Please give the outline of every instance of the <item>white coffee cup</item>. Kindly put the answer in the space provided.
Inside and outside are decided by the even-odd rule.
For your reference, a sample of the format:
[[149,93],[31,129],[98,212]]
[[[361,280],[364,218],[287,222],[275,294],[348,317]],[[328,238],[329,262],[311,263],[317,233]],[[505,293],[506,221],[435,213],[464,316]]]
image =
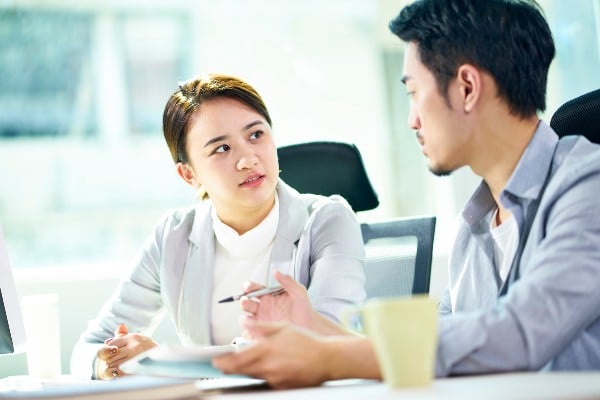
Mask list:
[[38,294],[34,295],[21,296],[21,305],[27,342],[26,345],[26,353],[28,372],[29,376],[44,379],[52,379],[61,375],[60,327],[59,316],[59,298],[57,294]]

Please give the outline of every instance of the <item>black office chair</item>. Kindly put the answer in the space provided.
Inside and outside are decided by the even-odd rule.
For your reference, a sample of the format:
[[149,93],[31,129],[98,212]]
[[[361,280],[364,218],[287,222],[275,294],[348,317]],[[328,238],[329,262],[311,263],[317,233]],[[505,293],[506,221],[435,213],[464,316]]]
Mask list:
[[600,143],[600,88],[582,95],[566,102],[556,110],[551,119],[550,125],[556,132],[560,136],[579,134],[584,136],[593,143]]
[[[408,295],[412,293],[427,293],[429,289],[433,242],[435,226],[435,217],[413,217],[411,218],[399,218],[377,222],[366,222],[361,224],[366,256],[366,290],[368,298]],[[325,195],[340,194],[347,200],[355,212],[375,209],[379,203],[377,196],[370,182],[359,151],[355,145],[341,142],[307,142],[278,148],[278,153],[282,179],[301,192]]]
[[429,292],[433,246],[436,218],[432,216],[400,218],[379,222],[365,223],[361,224],[366,256],[366,288],[367,298],[404,296]]
[[378,197],[373,188],[367,175],[360,153],[354,144],[339,142],[318,141],[288,145],[278,148],[280,175],[283,180],[300,192],[327,195],[338,194],[344,197],[355,212],[375,209],[379,203]]

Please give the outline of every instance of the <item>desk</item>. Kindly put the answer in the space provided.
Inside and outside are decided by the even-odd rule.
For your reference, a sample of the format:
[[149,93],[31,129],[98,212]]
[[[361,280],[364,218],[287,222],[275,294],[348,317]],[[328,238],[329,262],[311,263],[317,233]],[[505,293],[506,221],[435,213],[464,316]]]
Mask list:
[[199,398],[209,400],[276,400],[345,400],[386,399],[454,399],[459,400],[506,399],[537,399],[541,400],[564,399],[574,400],[591,399],[600,399],[600,371],[576,373],[569,372],[525,373],[514,373],[438,379],[426,388],[414,389],[392,389],[379,382],[371,381],[352,380],[329,382],[321,387],[290,390],[251,389],[232,392],[202,394]]

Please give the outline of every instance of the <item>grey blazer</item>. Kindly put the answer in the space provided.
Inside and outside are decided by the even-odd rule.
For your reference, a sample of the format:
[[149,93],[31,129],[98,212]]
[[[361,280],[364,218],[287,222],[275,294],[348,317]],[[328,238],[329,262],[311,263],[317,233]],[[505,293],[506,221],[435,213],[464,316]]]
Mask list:
[[[81,336],[72,353],[71,368],[73,374],[90,377],[96,353],[106,338],[112,337],[115,330],[120,323],[126,324],[131,332],[142,332],[149,335],[165,311],[172,318],[182,344],[208,345],[212,343],[210,330],[214,252],[214,234],[212,229],[211,202],[206,201],[193,208],[175,210],[168,213],[160,220],[133,268],[122,280],[114,295],[105,305],[95,321]],[[365,298],[364,248],[359,224],[353,211],[344,199],[339,196],[327,197],[309,194],[301,194],[280,180],[277,187],[279,202],[279,222],[272,250],[269,279],[273,279],[272,270],[276,269],[290,275],[307,287],[312,304],[315,310],[337,322],[344,307],[361,303]]]

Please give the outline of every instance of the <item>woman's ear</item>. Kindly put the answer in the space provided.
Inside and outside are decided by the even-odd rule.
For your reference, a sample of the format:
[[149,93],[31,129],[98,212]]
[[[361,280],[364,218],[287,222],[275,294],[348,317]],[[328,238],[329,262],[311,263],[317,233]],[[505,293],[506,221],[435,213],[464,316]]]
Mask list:
[[186,163],[178,162],[176,165],[176,169],[179,176],[187,183],[193,187],[197,187],[198,185],[193,169]]
[[475,107],[481,95],[482,85],[482,80],[481,71],[473,65],[465,64],[458,67],[457,79],[460,89],[464,113],[470,113]]

